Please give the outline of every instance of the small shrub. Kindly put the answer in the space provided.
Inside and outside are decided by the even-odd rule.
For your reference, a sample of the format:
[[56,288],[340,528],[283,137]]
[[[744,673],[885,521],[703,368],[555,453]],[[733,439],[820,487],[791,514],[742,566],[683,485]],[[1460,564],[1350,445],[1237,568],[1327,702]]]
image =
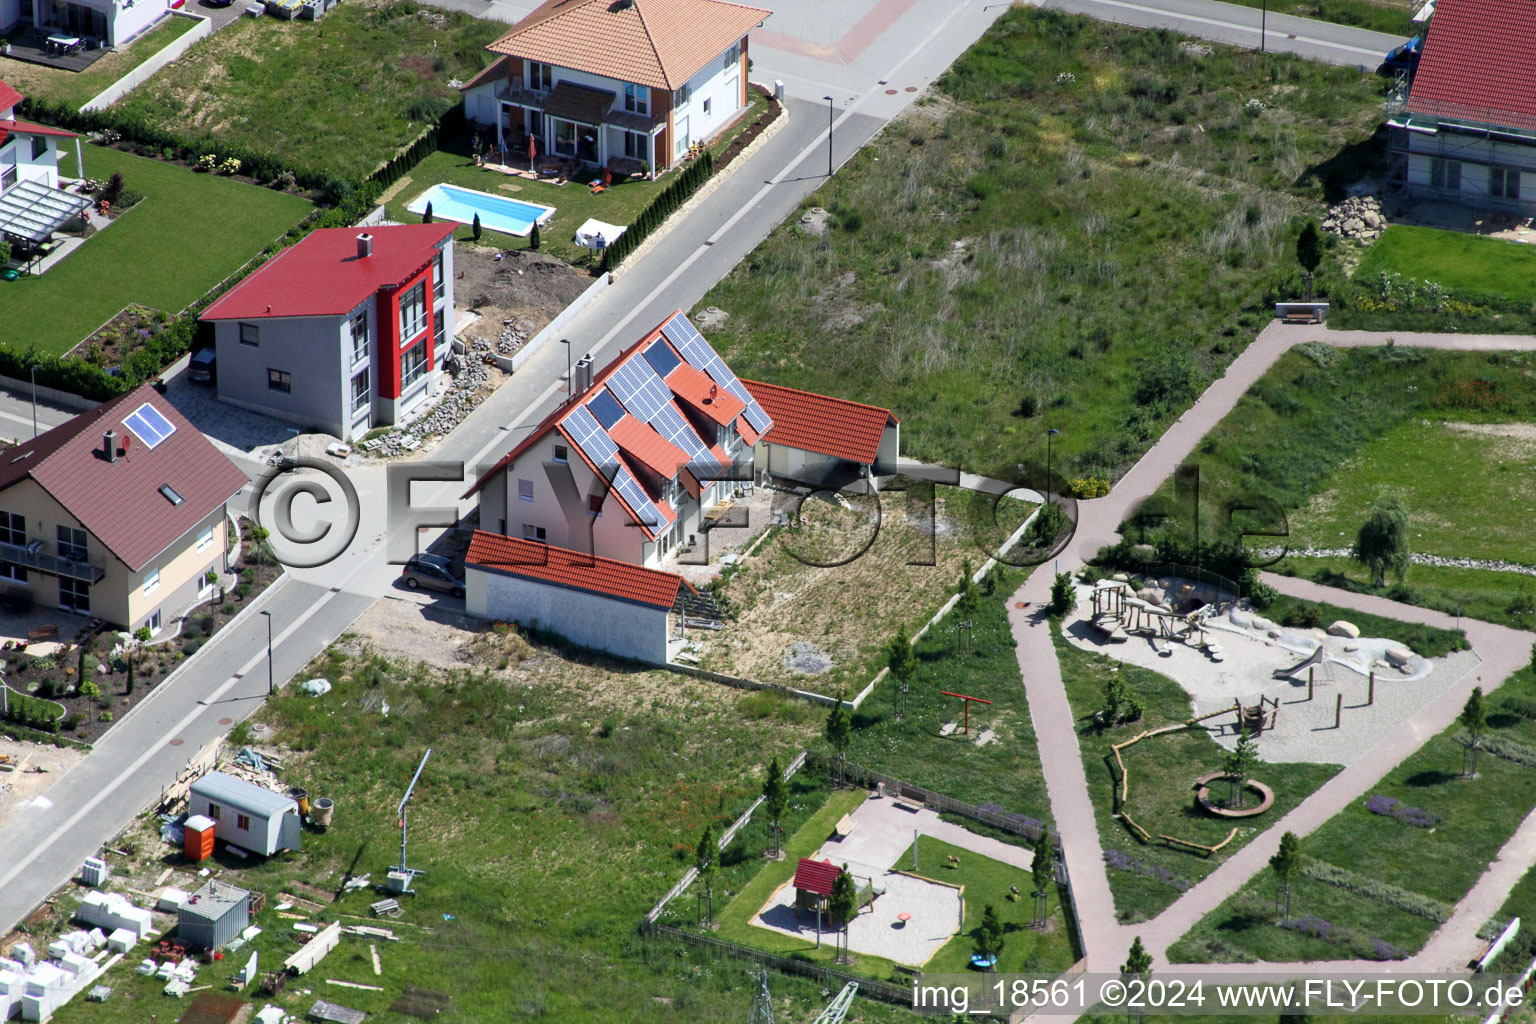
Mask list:
[[232,603],[226,603],[221,607],[220,611],[225,615],[233,616],[236,611],[236,606]]
[[99,721],[103,723],[109,723],[113,721],[113,712],[104,710],[98,716]]
[[142,643],[147,643],[152,637],[152,632],[149,626],[142,626],[135,630],[133,635],[135,639]]
[[1287,609],[1282,619],[1282,625],[1293,628],[1319,628],[1322,624],[1322,613],[1316,606],[1309,604],[1296,604]]

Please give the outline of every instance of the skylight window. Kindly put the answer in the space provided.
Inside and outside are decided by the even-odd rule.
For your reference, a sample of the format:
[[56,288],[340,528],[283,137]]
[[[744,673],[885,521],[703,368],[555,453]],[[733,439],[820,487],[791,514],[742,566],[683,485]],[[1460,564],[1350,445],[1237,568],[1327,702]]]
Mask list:
[[587,404],[587,408],[597,419],[605,429],[610,429],[622,419],[625,414],[624,410],[617,400],[607,389],[603,389]]
[[176,507],[183,503],[184,498],[168,483],[161,485],[158,489],[161,494]]
[[664,378],[676,368],[681,361],[665,341],[658,340],[643,352],[644,359],[649,363],[659,376]]
[[124,423],[150,450],[156,447],[173,433],[176,428],[159,410],[149,403],[145,403],[124,419]]

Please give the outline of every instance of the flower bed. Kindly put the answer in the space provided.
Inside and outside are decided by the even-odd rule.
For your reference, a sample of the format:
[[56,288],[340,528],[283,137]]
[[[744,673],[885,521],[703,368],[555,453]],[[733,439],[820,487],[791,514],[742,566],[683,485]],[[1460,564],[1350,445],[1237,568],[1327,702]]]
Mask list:
[[121,366],[128,355],[141,348],[168,327],[171,317],[163,311],[131,303],[67,353],[63,358],[84,360],[94,365],[108,369]]
[[1394,798],[1380,794],[1376,794],[1367,799],[1366,806],[1372,813],[1393,818],[1399,821],[1424,829],[1434,829],[1442,819],[1441,815],[1408,805]]
[[63,715],[51,723],[38,719],[23,723],[44,732],[64,735],[88,742],[98,740],[129,708],[138,703],[279,576],[281,569],[265,539],[248,524],[243,524],[242,552],[232,588],[215,588],[212,600],[189,611],[185,618],[171,625],[177,632],[147,642],[110,629],[61,646],[50,655],[37,657],[20,650],[2,652],[5,682],[14,690],[35,699],[25,703],[34,709],[44,699],[65,708]]

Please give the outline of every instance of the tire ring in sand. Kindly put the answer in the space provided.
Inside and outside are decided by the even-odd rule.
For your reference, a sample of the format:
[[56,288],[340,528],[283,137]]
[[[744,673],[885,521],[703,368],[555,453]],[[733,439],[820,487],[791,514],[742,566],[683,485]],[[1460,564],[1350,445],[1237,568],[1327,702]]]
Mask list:
[[1269,787],[1253,779],[1247,779],[1243,784],[1245,788],[1252,789],[1262,797],[1260,803],[1256,807],[1233,809],[1219,806],[1211,798],[1209,792],[1209,783],[1229,777],[1224,773],[1216,773],[1197,780],[1198,789],[1197,800],[1206,811],[1216,816],[1229,819],[1254,817],[1267,811],[1275,802],[1275,795]]

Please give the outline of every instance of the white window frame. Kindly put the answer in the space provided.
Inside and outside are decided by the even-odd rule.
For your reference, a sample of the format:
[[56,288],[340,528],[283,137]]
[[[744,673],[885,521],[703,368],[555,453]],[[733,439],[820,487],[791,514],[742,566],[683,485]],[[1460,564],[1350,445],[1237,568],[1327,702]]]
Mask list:
[[1442,191],[1457,192],[1461,191],[1461,162],[1437,157],[1431,159],[1430,175],[1431,179],[1431,187]]
[[738,42],[728,49],[723,56],[722,65],[722,70],[728,70],[733,66],[739,66],[741,54],[741,44]]
[[406,349],[427,327],[426,281],[422,280],[407,289],[401,298],[399,306],[399,317],[401,333],[401,350]]
[[352,344],[352,360],[354,364],[363,361],[369,357],[371,346],[371,337],[368,320],[368,313],[366,308],[352,317],[349,322],[350,333]]
[[196,542],[196,551],[202,551],[214,543],[215,526],[211,524],[201,531],[198,536]]
[[635,83],[626,82],[624,86],[624,109],[629,112],[647,116],[650,112],[649,95],[649,87]]
[[552,461],[559,463],[568,463],[569,459],[569,449],[567,445],[561,444],[555,444],[553,447]]
[[712,112],[712,97],[705,97],[702,104],[702,112],[705,117],[711,116]]
[[20,513],[0,512],[0,541],[18,546],[25,546],[27,542],[25,534],[26,528],[26,517]]
[[161,631],[163,624],[161,609],[156,608],[149,617],[146,623],[151,631],[151,635],[156,635]]
[[155,568],[146,574],[142,587],[142,593],[147,595],[158,589],[161,584],[161,574],[159,568]]
[[1520,198],[1520,168],[1492,164],[1489,168],[1489,193],[1492,197],[1516,200]]
[[[371,393],[370,369],[365,367],[356,374],[351,377],[351,411],[354,415],[366,408],[370,405]],[[362,380],[361,393],[358,384],[358,380]]]
[[685,105],[691,100],[691,83],[685,82],[675,91],[674,98],[674,107],[680,107]]
[[434,257],[433,272],[434,287],[433,292],[434,305],[445,297],[446,291],[444,264],[444,254],[440,249]]
[[518,500],[532,503],[535,500],[534,481],[528,478],[518,478],[517,484],[518,490]]
[[78,562],[82,562],[86,559],[88,552],[88,533],[83,529],[73,527],[63,524],[56,524],[56,542],[60,556],[68,558],[69,553],[79,552],[79,559],[69,559]]
[[523,523],[523,539],[543,543],[547,543],[547,531],[545,527],[539,526],[529,523]]
[[530,60],[528,67],[528,88],[535,92],[546,92],[552,89],[554,85],[554,66],[546,63],[542,63]]
[[689,117],[685,116],[675,121],[674,158],[679,159],[687,155],[691,142]]
[[259,347],[259,336],[260,328],[258,324],[245,322],[239,322],[237,326],[239,344],[251,347]]
[[[423,378],[428,367],[426,355],[427,341],[421,338],[416,345],[408,347],[402,355],[401,372],[402,390],[410,388]],[[419,361],[415,360],[413,353],[420,353]]]

